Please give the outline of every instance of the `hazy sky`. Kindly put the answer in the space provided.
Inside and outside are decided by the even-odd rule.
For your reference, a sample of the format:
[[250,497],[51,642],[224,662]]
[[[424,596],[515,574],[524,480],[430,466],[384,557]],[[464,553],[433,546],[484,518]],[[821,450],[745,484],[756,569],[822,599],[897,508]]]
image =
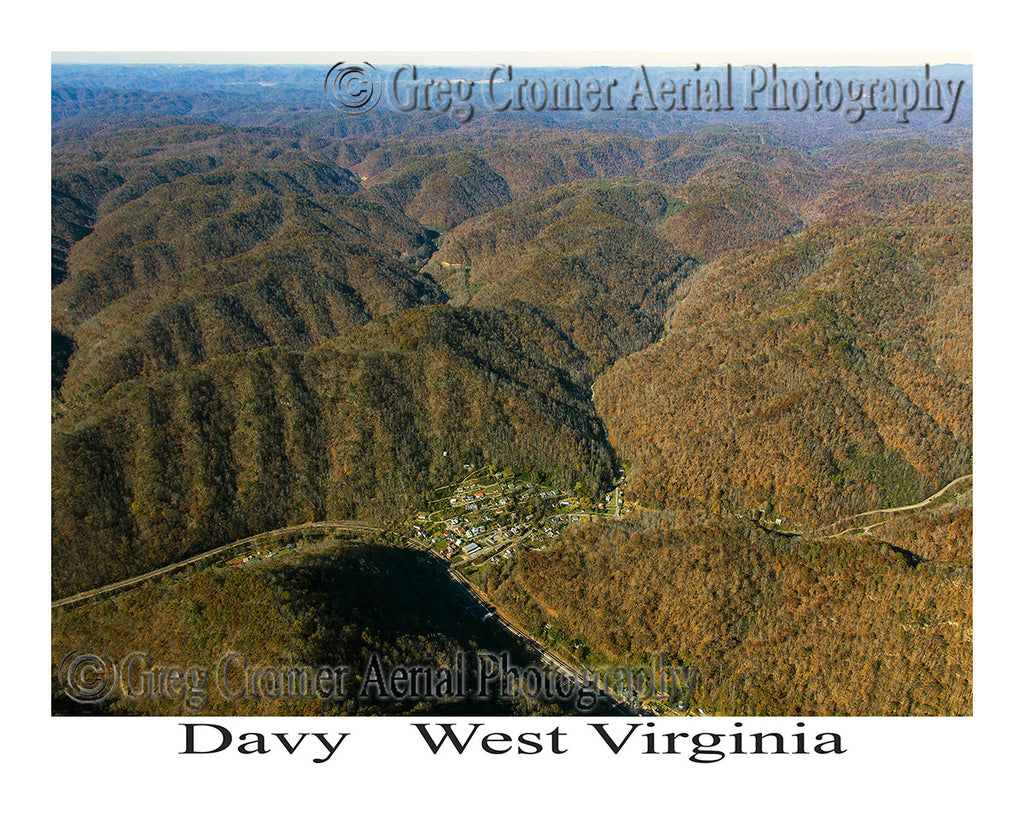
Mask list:
[[971,64],[972,53],[943,51],[925,52],[894,51],[886,52],[739,51],[733,52],[663,51],[577,52],[505,51],[441,51],[429,52],[399,51],[301,52],[281,51],[243,52],[213,51],[141,51],[137,52],[59,51],[51,54],[52,63],[81,63],[254,64],[331,64],[340,60],[386,64],[405,63],[463,65],[488,65],[510,61],[523,65],[626,65],[675,66],[699,63],[711,66],[729,63],[805,66],[897,66],[952,63]]

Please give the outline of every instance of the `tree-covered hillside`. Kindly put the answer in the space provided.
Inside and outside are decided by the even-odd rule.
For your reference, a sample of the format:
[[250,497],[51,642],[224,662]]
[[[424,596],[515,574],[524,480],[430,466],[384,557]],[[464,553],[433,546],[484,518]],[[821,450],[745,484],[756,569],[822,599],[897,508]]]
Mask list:
[[[914,503],[973,470],[972,176],[970,92],[954,122],[901,125],[874,117],[857,126],[824,116],[713,115],[479,111],[468,123],[436,110],[339,116],[311,67],[54,67],[51,163],[51,340],[52,594],[59,598],[148,571],[250,535],[312,520],[358,519],[389,528],[425,509],[437,489],[489,465],[542,477],[550,486],[588,498],[588,513],[507,552],[473,574],[500,606],[565,649],[623,662],[662,649],[702,670],[704,708],[721,713],[970,713],[972,517],[970,496],[829,539],[829,525],[856,513]],[[380,596],[406,593],[413,565],[366,548],[327,560],[296,558],[284,573],[197,574],[173,588],[142,589],[90,609],[85,621],[57,614],[54,647],[82,638],[154,640],[175,617],[191,623],[179,646],[253,645],[272,610],[296,621],[275,624],[266,657],[316,658],[336,646],[359,658],[378,640],[397,656],[422,644],[449,646],[442,616],[416,591],[384,635],[356,592],[364,581]],[[332,584],[355,595],[335,600],[325,589]]]

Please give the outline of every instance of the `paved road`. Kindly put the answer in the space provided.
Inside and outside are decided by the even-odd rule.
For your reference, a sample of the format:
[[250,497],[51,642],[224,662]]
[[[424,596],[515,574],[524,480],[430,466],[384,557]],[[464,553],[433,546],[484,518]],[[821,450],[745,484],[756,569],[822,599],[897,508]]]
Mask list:
[[[313,530],[338,530],[373,533],[383,533],[384,529],[360,521],[347,520],[312,522],[285,527],[244,538],[199,554],[185,560],[130,578],[52,602],[51,609],[90,599],[99,595],[125,589],[151,579],[176,571],[212,557],[252,544],[264,538]],[[539,643],[529,634],[497,612],[459,572],[446,562],[446,568],[451,579],[465,589],[480,606],[493,614],[497,624],[533,647],[544,662],[562,673],[584,680],[585,674]],[[601,691],[608,699],[614,701],[619,712],[626,715],[635,715],[633,711],[623,702],[608,692]],[[407,545],[422,548],[416,541],[406,538]]]
[[[99,595],[127,588],[229,551],[254,543],[263,538],[314,530],[341,530],[382,534],[383,529],[358,520],[312,522],[285,527],[244,538],[150,572],[52,602],[51,609],[87,600]],[[485,609],[492,612],[498,623],[508,631],[533,646],[544,662],[562,673],[585,680],[586,674],[540,643],[531,635],[498,613],[458,571],[453,565],[446,564],[450,578],[461,586]],[[839,520],[820,528],[817,532],[874,514],[909,511],[923,507],[937,499],[954,486],[971,479],[973,475],[969,474],[957,478],[929,497],[916,504],[867,511]],[[616,704],[622,714],[635,715],[626,703],[609,692],[601,692]],[[417,542],[406,539],[407,545],[418,546]],[[848,529],[839,534],[845,534],[854,529]],[[867,524],[869,528],[879,524]]]
[[214,556],[254,543],[263,538],[300,532],[310,530],[339,530],[374,533],[381,533],[383,529],[358,521],[348,520],[344,521],[326,521],[312,522],[284,527],[245,538],[204,552],[182,561],[136,576],[52,602],[51,609],[70,604],[84,601],[99,595],[127,588],[171,572],[176,571]]

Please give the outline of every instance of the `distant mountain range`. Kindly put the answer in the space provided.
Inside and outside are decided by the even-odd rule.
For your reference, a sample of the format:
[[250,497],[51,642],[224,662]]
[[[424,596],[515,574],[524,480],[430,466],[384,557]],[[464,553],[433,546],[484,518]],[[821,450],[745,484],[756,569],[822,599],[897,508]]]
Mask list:
[[[836,115],[611,111],[592,116],[543,111],[485,112],[460,125],[451,113],[375,110],[351,117],[332,109],[323,89],[327,66],[52,66],[52,594],[57,598],[143,572],[247,535],[306,520],[356,518],[386,524],[419,509],[432,490],[455,479],[465,463],[502,465],[596,497],[610,489],[619,466],[633,517],[563,534],[554,548],[491,571],[485,587],[524,619],[555,626],[564,642],[620,659],[669,646],[680,663],[696,660],[708,668],[706,704],[761,713],[853,713],[854,687],[877,686],[868,711],[892,714],[901,684],[914,689],[912,713],[962,713],[970,708],[970,628],[936,638],[939,619],[970,621],[970,499],[941,520],[925,515],[881,540],[836,540],[834,560],[812,536],[815,528],[856,512],[914,502],[972,470],[972,183],[970,66],[933,66],[943,79],[966,82],[954,119],[870,117],[855,125]],[[810,625],[812,604],[851,640],[858,670],[847,679],[823,660],[836,647]],[[765,682],[784,665],[795,642],[812,659],[811,682],[785,693]],[[864,668],[861,655],[882,644],[908,646],[905,664]],[[911,76],[911,69],[871,69],[871,76]],[[861,609],[835,602],[852,589]],[[827,69],[848,81],[864,69]],[[584,79],[588,69],[556,69]]]

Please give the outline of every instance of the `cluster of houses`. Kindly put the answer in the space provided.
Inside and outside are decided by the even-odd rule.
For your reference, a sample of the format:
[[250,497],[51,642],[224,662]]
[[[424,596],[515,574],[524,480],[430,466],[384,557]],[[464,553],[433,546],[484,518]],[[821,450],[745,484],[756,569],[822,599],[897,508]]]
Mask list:
[[296,543],[288,543],[283,549],[279,549],[278,552],[271,550],[261,550],[247,555],[229,563],[230,566],[240,566],[250,562],[256,562],[267,559],[281,551],[288,549],[296,549]]
[[[452,561],[466,561],[489,555],[493,561],[511,558],[517,547],[542,548],[567,524],[585,520],[603,512],[606,503],[597,503],[595,508],[588,508],[590,503],[567,495],[558,489],[527,483],[501,483],[500,478],[494,484],[483,485],[471,476],[448,496],[433,502],[431,510],[418,512],[410,522],[414,541]],[[227,565],[240,566],[253,561],[264,560],[286,549],[297,548],[294,542],[283,547],[258,551],[233,560]]]
[[555,537],[564,524],[582,519],[581,515],[566,513],[579,510],[580,501],[563,495],[560,490],[531,484],[500,483],[484,486],[474,481],[457,486],[448,498],[437,501],[434,509],[427,513],[420,512],[412,523],[415,538],[425,546],[431,547],[450,560],[465,560],[491,553],[494,560],[511,557],[516,546],[530,544],[539,539],[547,540]]

